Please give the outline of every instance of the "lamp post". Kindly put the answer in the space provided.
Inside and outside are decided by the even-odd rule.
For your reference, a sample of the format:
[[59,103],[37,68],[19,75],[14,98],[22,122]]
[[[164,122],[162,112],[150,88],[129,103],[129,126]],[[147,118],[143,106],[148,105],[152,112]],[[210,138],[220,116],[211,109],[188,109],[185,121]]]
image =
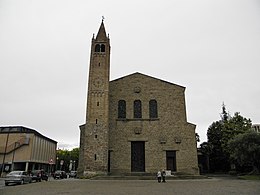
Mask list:
[[64,163],[64,160],[60,160],[60,170],[62,170],[62,167]]
[[58,170],[58,161],[59,159],[57,155],[56,160],[56,170]]

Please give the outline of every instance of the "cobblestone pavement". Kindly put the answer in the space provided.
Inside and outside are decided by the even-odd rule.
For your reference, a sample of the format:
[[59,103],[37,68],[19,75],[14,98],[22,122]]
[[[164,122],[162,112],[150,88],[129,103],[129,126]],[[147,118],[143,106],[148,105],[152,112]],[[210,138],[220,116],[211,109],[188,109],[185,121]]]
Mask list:
[[75,179],[53,180],[53,179],[47,182],[41,182],[23,185],[5,186],[0,186],[0,195],[58,195],[60,194],[65,195],[69,194],[78,195],[89,195],[93,194],[97,195],[138,194],[160,195],[175,194],[190,194],[195,195],[199,194],[222,195],[228,195],[232,194],[237,195],[237,194],[252,195],[260,194],[260,181],[253,181],[222,178],[210,178],[212,179],[182,180],[170,180],[165,183],[158,183],[152,180],[81,180]]

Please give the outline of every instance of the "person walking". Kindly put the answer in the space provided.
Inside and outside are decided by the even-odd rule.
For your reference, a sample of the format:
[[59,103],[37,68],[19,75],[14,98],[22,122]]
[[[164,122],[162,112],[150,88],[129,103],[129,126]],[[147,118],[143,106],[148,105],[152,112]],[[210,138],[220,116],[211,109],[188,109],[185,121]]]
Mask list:
[[157,173],[157,178],[159,184],[161,181],[161,179],[162,175],[160,169]]

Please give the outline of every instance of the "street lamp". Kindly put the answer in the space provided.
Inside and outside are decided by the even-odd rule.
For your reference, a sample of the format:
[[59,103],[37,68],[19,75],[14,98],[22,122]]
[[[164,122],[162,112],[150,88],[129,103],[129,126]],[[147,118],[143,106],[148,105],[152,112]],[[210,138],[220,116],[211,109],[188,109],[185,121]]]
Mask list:
[[58,161],[59,159],[57,155],[56,160],[56,170],[58,170]]
[[62,170],[62,167],[64,163],[64,160],[60,160],[60,170]]

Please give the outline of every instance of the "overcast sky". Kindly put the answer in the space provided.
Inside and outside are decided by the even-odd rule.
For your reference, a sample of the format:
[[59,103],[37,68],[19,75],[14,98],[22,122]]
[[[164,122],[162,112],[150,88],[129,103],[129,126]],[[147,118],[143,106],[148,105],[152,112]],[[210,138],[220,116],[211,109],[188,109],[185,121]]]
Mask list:
[[220,119],[221,108],[223,101],[232,116],[235,112],[240,112],[242,116],[251,119],[253,123],[260,123],[260,76],[260,0],[133,0],[129,1],[117,0],[6,0],[0,0],[0,126],[9,126],[20,125],[35,129],[42,134],[59,142],[58,147],[70,149],[79,145],[79,125],[85,123],[86,99],[89,63],[91,41],[93,33],[97,34],[103,15],[105,19],[105,27],[110,36],[111,46],[111,80],[136,72],[142,73],[186,87],[186,104],[188,121],[197,125],[196,130],[199,134],[202,142],[207,140],[206,133],[209,126],[212,122]]

